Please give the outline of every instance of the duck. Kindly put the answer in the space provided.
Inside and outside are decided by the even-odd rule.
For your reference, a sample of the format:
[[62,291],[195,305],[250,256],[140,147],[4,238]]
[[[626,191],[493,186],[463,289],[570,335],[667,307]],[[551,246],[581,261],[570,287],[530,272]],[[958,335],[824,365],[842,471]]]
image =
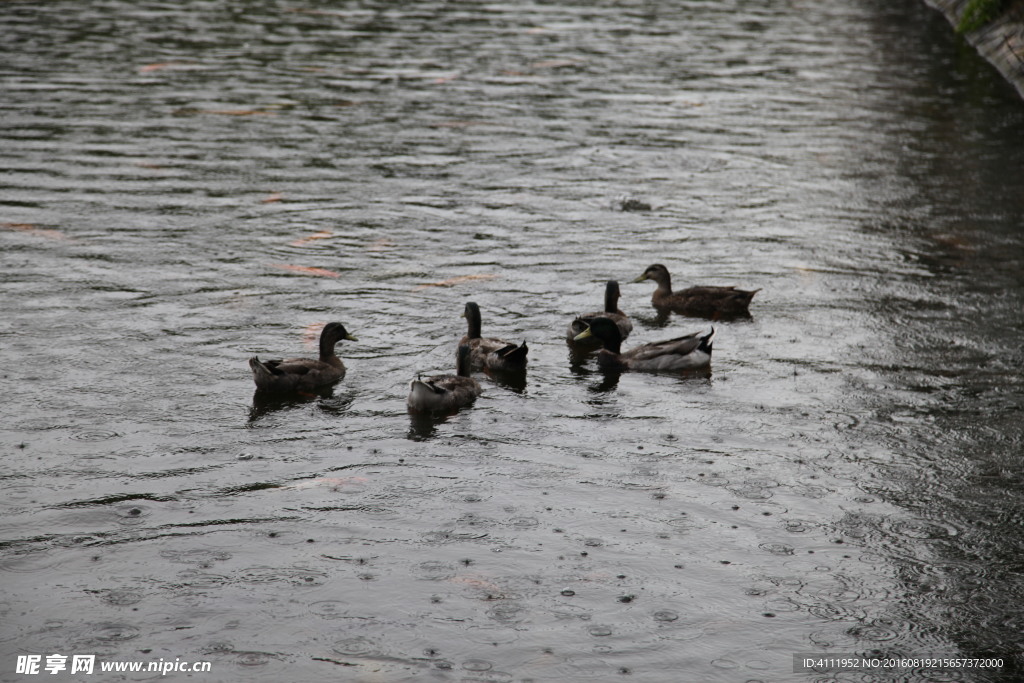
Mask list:
[[761,288],[750,291],[738,289],[732,286],[695,286],[676,292],[672,292],[670,272],[663,264],[652,264],[634,282],[653,280],[658,285],[652,296],[652,305],[661,311],[672,311],[685,315],[715,319],[724,317],[749,316],[749,305],[753,297]]
[[453,411],[474,401],[483,392],[479,382],[470,376],[470,362],[472,351],[469,345],[462,344],[457,348],[456,375],[436,375],[425,379],[418,377],[411,381],[407,404],[410,410],[415,412],[432,413]]
[[598,363],[601,369],[619,371],[666,372],[703,369],[710,367],[715,327],[707,334],[696,333],[668,340],[644,344],[625,352],[621,351],[622,338],[615,321],[605,317],[596,317],[590,324],[588,328],[577,336],[577,340],[595,337],[602,341],[603,347],[598,355]]
[[[618,309],[618,301],[620,297],[620,289],[617,280],[610,280],[606,283],[605,294],[605,305],[604,310],[585,314],[578,317],[571,322],[568,328],[566,338],[571,344],[579,334],[586,330],[592,320],[598,317],[605,317],[613,321],[618,328],[622,339],[626,339],[633,329],[632,323],[627,315]],[[600,342],[595,338],[590,338],[595,346],[600,346]]]
[[249,362],[257,389],[262,391],[285,392],[310,391],[333,384],[342,379],[346,372],[345,366],[335,352],[335,346],[340,340],[359,341],[339,322],[331,322],[324,326],[319,339],[319,359],[301,358],[262,361],[256,356],[250,357]]
[[470,365],[473,370],[521,371],[525,369],[527,362],[528,347],[525,341],[520,345],[493,338],[481,338],[481,316],[479,306],[473,301],[466,303],[463,315],[467,320],[468,330],[459,342],[460,347],[466,344],[470,349]]

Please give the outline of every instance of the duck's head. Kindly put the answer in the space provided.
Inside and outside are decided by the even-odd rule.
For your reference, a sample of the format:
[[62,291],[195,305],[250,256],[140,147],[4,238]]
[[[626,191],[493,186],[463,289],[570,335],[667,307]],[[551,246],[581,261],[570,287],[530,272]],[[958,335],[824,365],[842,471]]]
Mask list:
[[611,351],[618,352],[622,341],[622,337],[617,325],[611,319],[603,317],[597,317],[590,321],[588,328],[574,337],[574,341],[580,341],[592,337],[599,339],[606,348]]
[[359,340],[347,331],[343,324],[339,322],[331,322],[324,326],[320,339],[322,344],[330,344],[333,348],[333,345],[342,340],[355,341]]
[[662,282],[670,279],[669,271],[663,264],[652,264],[646,268],[644,272],[632,282],[641,282],[645,280],[652,280],[660,284]]

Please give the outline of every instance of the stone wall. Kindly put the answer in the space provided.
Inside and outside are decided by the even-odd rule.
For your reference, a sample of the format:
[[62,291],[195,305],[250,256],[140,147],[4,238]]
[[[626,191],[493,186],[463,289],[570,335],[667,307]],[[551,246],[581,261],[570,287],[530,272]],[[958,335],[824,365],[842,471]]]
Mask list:
[[[965,38],[989,61],[994,65],[1024,98],[1024,0],[1009,0],[998,17],[976,29],[965,34]],[[954,27],[958,25],[967,7],[971,0],[924,0],[927,4],[943,13]]]

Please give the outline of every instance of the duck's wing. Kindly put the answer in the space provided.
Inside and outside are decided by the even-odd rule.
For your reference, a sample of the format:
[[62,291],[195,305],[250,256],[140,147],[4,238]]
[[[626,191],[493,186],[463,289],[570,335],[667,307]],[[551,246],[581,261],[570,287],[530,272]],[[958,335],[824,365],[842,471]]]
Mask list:
[[475,396],[482,392],[479,382],[472,378],[454,375],[447,375],[431,378],[430,383],[438,393],[451,393],[460,396],[466,395]]
[[675,292],[674,295],[685,299],[727,299],[732,297],[743,290],[737,290],[735,286],[694,286],[686,289]]
[[710,365],[714,330],[706,334],[696,334],[644,345],[631,350],[617,358],[625,368],[632,370],[655,372],[669,372],[703,368]]
[[443,385],[443,378],[433,378],[425,381],[421,380],[420,383],[424,385],[429,392],[435,395],[440,395],[444,394],[448,391]]
[[645,361],[668,356],[685,356],[693,353],[701,346],[702,340],[698,334],[692,334],[677,338],[645,344],[634,348],[621,354],[623,359]]
[[494,338],[476,338],[478,339],[465,340],[461,342],[470,345],[471,353],[475,356],[485,356],[492,353],[498,353],[506,350],[510,347],[514,347],[514,345],[502,340]]
[[511,370],[520,369],[525,366],[528,349],[526,342],[518,345],[494,338],[481,338],[468,340],[464,338],[460,343],[470,346],[470,361],[475,370],[486,367]]
[[293,391],[313,383],[313,379],[308,373],[308,368],[303,372],[292,372],[293,367],[285,366],[287,370],[281,370],[283,362],[279,359],[261,362],[257,357],[252,357],[249,361],[255,383],[259,389],[277,391]]
[[306,375],[318,369],[325,364],[318,360],[312,359],[300,359],[286,359],[288,360],[277,359],[265,361],[263,364],[271,374],[280,376],[285,375],[295,375],[299,376]]
[[684,301],[716,303],[720,305],[748,305],[753,297],[761,289],[749,290],[738,289],[734,286],[694,286],[678,292],[672,296]]

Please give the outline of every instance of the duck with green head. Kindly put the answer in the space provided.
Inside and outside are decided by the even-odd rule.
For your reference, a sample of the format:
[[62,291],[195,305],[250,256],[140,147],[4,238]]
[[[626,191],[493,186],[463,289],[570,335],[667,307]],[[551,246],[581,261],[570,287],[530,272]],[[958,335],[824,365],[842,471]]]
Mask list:
[[346,372],[345,366],[335,352],[335,345],[342,340],[357,341],[357,338],[348,333],[343,324],[339,322],[332,322],[324,326],[319,339],[319,359],[297,358],[282,360],[261,361],[254,355],[249,362],[257,388],[262,391],[283,392],[310,391],[332,384],[342,379]]
[[610,279],[606,284],[604,310],[585,314],[578,317],[571,322],[567,331],[567,341],[580,345],[599,347],[601,343],[595,338],[586,338],[581,342],[575,342],[575,338],[586,329],[593,320],[598,317],[604,317],[613,321],[619,329],[622,339],[627,338],[633,328],[630,318],[617,307],[620,296],[620,290],[618,282]]
[[708,334],[697,333],[664,341],[648,343],[623,352],[621,348],[622,338],[615,321],[599,316],[591,322],[588,329],[578,335],[577,340],[595,337],[601,341],[603,346],[598,355],[598,365],[607,370],[653,372],[673,372],[709,368],[711,361],[713,340],[715,333],[714,326]]
[[685,315],[715,319],[733,317],[749,316],[749,306],[752,299],[760,289],[750,291],[737,289],[733,286],[694,286],[674,293],[671,284],[671,276],[667,268],[661,264],[652,264],[634,282],[653,280],[658,285],[652,296],[652,305],[660,311],[671,311]]

